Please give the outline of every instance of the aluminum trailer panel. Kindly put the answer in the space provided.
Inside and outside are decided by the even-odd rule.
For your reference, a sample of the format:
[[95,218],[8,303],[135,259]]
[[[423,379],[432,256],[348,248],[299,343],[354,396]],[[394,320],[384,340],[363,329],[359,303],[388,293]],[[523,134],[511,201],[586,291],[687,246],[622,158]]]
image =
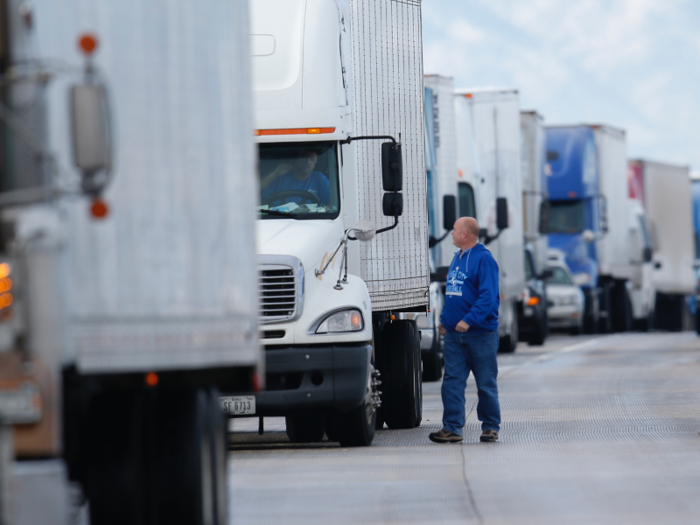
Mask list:
[[515,89],[458,89],[458,95],[462,95],[469,102],[475,147],[480,169],[476,182],[477,208],[481,227],[486,227],[490,234],[496,234],[496,213],[494,196],[508,198],[509,227],[501,232],[500,236],[488,246],[499,265],[501,276],[501,293],[512,298],[519,297],[525,287],[523,249],[520,113],[518,93]]
[[540,211],[540,205],[547,197],[547,182],[545,178],[546,154],[546,140],[542,116],[535,111],[521,111],[522,155],[522,177],[524,233],[525,240],[533,244],[538,269],[542,269],[546,266],[548,242],[547,236],[539,233]]
[[[421,2],[409,0],[353,0],[349,3],[350,36],[352,55],[352,74],[349,85],[354,135],[390,135],[400,139],[403,149],[403,188],[404,210],[396,229],[377,235],[372,241],[360,244],[360,275],[367,285],[375,312],[428,306],[429,266],[424,139],[422,34],[421,27]],[[358,218],[372,222],[377,228],[392,225],[392,219],[382,215],[381,156],[376,141],[357,141],[351,151],[356,165]]]
[[601,194],[605,197],[604,204],[606,209],[607,229],[598,245],[599,274],[617,278],[632,279],[633,268],[630,262],[628,224],[628,195],[626,143],[625,132],[610,126],[602,125],[591,125],[593,131],[598,152],[598,171],[600,179],[599,188]]
[[[60,265],[65,273],[63,294],[66,301],[65,318],[64,361],[75,361],[82,373],[98,373],[261,365],[257,336],[257,296],[253,204],[257,199],[253,145],[248,134],[251,128],[248,17],[247,2],[152,2],[137,10],[129,3],[103,2],[84,7],[81,2],[39,0],[34,4],[50,23],[37,32],[38,48],[82,65],[75,40],[87,28],[104,38],[94,60],[111,91],[113,110],[118,117],[114,131],[116,153],[113,181],[104,194],[112,212],[101,222],[89,218],[85,201],[78,199],[62,203],[60,213],[66,219]],[[49,144],[62,160],[70,158],[65,87],[73,78],[60,77],[51,91]]]
[[644,185],[644,201],[651,228],[652,239],[654,246],[654,261],[661,266],[654,269],[653,278],[657,292],[669,294],[694,294],[696,290],[696,282],[693,267],[695,252],[693,232],[693,216],[691,194],[691,184],[688,167],[671,165],[645,160],[634,160],[629,163],[642,166]]
[[[448,195],[458,196],[458,192],[456,175],[458,171],[457,166],[457,142],[455,128],[454,84],[452,78],[435,75],[425,75],[425,85],[433,91],[433,106],[435,122],[435,138],[437,185],[437,194],[435,199],[437,230],[439,237],[444,233],[443,224],[443,196]],[[448,266],[451,262],[456,249],[449,235],[439,245],[436,266]]]

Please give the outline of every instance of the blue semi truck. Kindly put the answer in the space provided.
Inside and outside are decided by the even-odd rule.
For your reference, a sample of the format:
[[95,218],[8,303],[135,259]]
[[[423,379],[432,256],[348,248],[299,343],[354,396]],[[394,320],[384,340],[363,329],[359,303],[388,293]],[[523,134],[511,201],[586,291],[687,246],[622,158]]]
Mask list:
[[548,245],[564,252],[575,281],[583,290],[585,297],[584,330],[589,333],[630,330],[636,324],[646,328],[653,311],[653,302],[649,293],[639,293],[638,288],[648,285],[638,278],[640,268],[651,264],[652,253],[644,215],[634,212],[628,194],[626,148],[624,131],[606,125],[577,125],[573,126],[548,126],[546,130],[548,191],[550,201],[548,227]]

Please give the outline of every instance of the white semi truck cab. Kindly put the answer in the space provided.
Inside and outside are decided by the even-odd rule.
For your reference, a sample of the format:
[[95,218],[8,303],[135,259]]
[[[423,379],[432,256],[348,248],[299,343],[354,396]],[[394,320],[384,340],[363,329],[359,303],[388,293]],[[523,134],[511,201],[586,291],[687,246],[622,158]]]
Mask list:
[[266,350],[266,390],[256,395],[255,409],[229,410],[231,416],[286,416],[288,437],[293,441],[317,441],[325,434],[345,445],[370,445],[377,425],[408,429],[420,425],[422,397],[419,335],[414,318],[427,310],[429,279],[423,129],[423,103],[420,1],[365,0],[261,0],[254,3],[251,20],[256,132],[259,150],[260,217],[257,226],[261,287],[261,337]]

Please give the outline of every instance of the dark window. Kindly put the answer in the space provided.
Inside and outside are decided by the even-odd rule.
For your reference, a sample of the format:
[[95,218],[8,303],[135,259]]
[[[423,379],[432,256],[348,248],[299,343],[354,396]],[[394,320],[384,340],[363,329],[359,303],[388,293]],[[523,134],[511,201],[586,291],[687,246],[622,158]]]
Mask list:
[[458,183],[459,199],[459,213],[460,217],[469,217],[476,218],[474,192],[470,184],[462,182]]
[[532,259],[531,254],[528,250],[525,250],[524,255],[525,277],[528,281],[533,278],[535,274],[534,267]]
[[566,285],[574,285],[566,270],[560,267],[551,267],[550,270],[552,270],[552,276],[547,279],[547,283],[551,285],[553,284]]
[[559,154],[558,152],[554,150],[549,150],[551,151],[547,151],[547,161],[549,162],[553,162],[559,159]]
[[[300,142],[295,143],[269,143],[259,144],[260,210],[263,218],[276,219],[283,218],[285,213],[301,219],[324,219],[337,217],[340,209],[340,197],[338,177],[337,150],[337,142]],[[272,210],[268,214],[265,210]]]
[[582,201],[550,201],[549,224],[548,232],[552,233],[581,233],[584,229],[584,213]]

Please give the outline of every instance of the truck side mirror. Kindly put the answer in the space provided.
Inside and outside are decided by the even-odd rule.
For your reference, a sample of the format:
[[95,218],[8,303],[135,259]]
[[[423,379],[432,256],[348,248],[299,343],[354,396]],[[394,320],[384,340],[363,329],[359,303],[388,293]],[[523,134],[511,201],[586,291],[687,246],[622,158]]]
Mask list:
[[480,228],[478,234],[479,239],[486,239],[488,236],[488,232],[486,228]]
[[653,257],[653,253],[651,247],[647,246],[645,246],[643,250],[643,254],[642,254],[644,263],[645,262],[651,262]]
[[395,192],[402,191],[402,151],[400,143],[387,142],[381,144],[382,164],[382,176],[383,190],[387,192]]
[[397,217],[402,215],[403,207],[403,195],[400,193],[385,193],[383,196],[383,214],[386,216]]
[[553,273],[552,269],[548,268],[545,268],[538,277],[541,280],[546,280],[552,277]]
[[496,210],[497,214],[496,218],[497,228],[499,230],[507,229],[509,226],[508,212],[508,208],[507,199],[504,197],[497,197],[496,202]]
[[436,269],[436,272],[431,272],[430,277],[431,282],[438,282],[445,283],[447,279],[447,275],[449,271],[449,266],[441,266]]
[[457,217],[456,204],[456,197],[453,195],[445,195],[443,198],[443,226],[445,230],[452,230],[456,221]]
[[539,220],[539,234],[549,234],[550,210],[550,202],[547,200],[543,200],[540,205]]
[[110,127],[107,94],[104,86],[99,84],[85,84],[72,86],[70,93],[70,105],[72,125],[72,137],[74,162],[77,168],[84,172],[94,172],[108,168],[111,164],[112,159]]

